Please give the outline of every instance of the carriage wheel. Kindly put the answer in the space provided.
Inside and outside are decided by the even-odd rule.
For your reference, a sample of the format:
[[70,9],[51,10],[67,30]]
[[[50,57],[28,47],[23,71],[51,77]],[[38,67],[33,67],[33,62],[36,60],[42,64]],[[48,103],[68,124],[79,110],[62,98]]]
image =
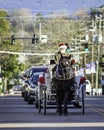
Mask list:
[[82,114],[86,113],[85,112],[84,105],[84,93],[85,95],[84,90],[84,84],[82,87]]
[[41,100],[38,101],[39,113],[41,113]]
[[46,114],[46,88],[44,88],[43,97],[43,112],[45,116]]

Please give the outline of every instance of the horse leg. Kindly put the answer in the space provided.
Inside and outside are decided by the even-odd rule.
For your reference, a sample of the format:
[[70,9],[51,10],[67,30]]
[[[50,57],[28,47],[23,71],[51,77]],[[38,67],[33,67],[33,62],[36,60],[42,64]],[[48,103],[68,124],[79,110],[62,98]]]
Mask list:
[[57,112],[60,116],[62,113],[62,96],[60,94],[60,90],[56,90],[56,96],[57,108]]
[[63,85],[59,82],[58,83],[55,87],[56,93],[56,97],[57,107],[57,111],[58,115],[61,115],[62,113],[62,92],[64,92],[60,89],[63,87],[59,85]]
[[57,101],[57,112],[60,116],[62,113],[62,106],[59,98]]
[[71,102],[71,97],[69,98],[71,91],[72,80],[71,79],[66,81],[65,81],[63,86],[64,92],[65,96],[64,94],[64,98],[63,105],[64,105],[63,110],[63,114],[66,115],[68,114],[68,111],[67,104],[70,99]]
[[65,94],[63,104],[63,114],[66,115],[68,114],[68,109],[67,111],[68,107],[67,109],[68,96],[68,92],[65,92]]

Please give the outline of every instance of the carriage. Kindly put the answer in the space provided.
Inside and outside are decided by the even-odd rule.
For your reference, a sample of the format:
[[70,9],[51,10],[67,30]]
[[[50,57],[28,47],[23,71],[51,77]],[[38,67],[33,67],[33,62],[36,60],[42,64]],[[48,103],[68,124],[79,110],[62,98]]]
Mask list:
[[[56,101],[57,97],[56,90],[54,86],[52,70],[54,67],[53,63],[52,65],[49,65],[47,72],[44,73],[42,77],[42,74],[39,78],[38,87],[38,109],[40,114],[42,110],[45,116],[46,113],[47,108],[52,108],[57,107],[57,99]],[[69,96],[72,98],[67,102],[68,107],[72,106],[76,108],[80,108],[83,115],[85,111],[84,108],[84,102],[85,92],[85,88],[86,86],[84,81],[86,80],[83,77],[79,76],[75,76],[74,79],[75,79],[75,83],[72,85],[71,86],[70,90],[71,92]],[[62,81],[65,82],[67,81]],[[78,83],[79,82],[81,83]]]

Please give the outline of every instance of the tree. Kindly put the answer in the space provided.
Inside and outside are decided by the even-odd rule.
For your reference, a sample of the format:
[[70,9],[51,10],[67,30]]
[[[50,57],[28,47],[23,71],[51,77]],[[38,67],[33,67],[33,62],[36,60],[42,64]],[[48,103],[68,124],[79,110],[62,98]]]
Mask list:
[[[5,81],[5,78],[8,82],[8,84],[10,79],[14,79],[19,76],[17,75],[22,71],[24,70],[24,65],[19,63],[17,58],[19,57],[16,55],[1,54],[0,57],[0,61],[1,69],[2,77]],[[15,76],[17,77],[14,77]],[[8,89],[8,86],[7,87]]]
[[17,55],[9,54],[11,55],[5,54],[1,54],[0,57],[0,62],[2,70],[2,76],[5,77],[10,78],[14,75],[12,74],[23,70],[24,69],[21,63],[21,65],[20,65],[17,58],[19,57]]
[[[1,16],[0,23],[0,35],[1,33],[0,38],[0,52],[1,50],[4,51],[17,51],[17,50],[19,51],[21,47],[20,48],[19,44],[13,45],[15,46],[11,45],[10,44],[10,40],[12,40],[7,38],[11,37],[11,26],[8,13],[5,11],[0,10],[0,18]],[[9,81],[9,79],[14,77],[14,73],[15,73],[19,72],[18,73],[24,69],[24,65],[19,63],[18,58],[17,60],[18,56],[17,55],[1,54],[0,55],[0,63],[2,76],[3,80],[7,79],[5,80]]]
[[10,29],[10,24],[9,19],[8,21],[9,16],[7,12],[3,10],[0,10],[0,18],[1,16],[0,23],[0,35],[2,36],[7,35],[7,31],[9,34],[9,32],[11,28]]

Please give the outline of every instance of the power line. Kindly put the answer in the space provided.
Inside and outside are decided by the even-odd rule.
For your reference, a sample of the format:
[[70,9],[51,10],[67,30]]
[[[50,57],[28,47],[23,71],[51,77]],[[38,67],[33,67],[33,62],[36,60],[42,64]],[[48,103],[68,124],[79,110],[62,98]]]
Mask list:
[[[56,54],[54,53],[48,53],[44,52],[36,53],[31,53],[19,52],[5,51],[0,51],[0,53],[5,54],[10,54],[23,55],[37,55],[44,56],[42,55],[47,56],[47,55],[50,56]],[[71,54],[81,54],[88,53],[90,52],[81,51],[79,52],[68,52]]]

